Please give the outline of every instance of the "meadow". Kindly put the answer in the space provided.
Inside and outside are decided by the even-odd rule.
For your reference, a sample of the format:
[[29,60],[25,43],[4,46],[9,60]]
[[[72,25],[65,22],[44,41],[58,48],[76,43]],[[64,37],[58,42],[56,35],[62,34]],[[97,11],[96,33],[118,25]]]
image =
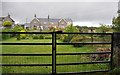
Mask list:
[[[2,45],[2,53],[5,54],[48,54],[52,54],[52,46],[50,45],[19,45]],[[52,64],[52,56],[2,56],[2,63],[5,64]],[[106,70],[110,69],[110,64],[106,63],[102,63],[98,64],[90,64],[74,65],[68,65],[56,66],[57,73],[58,72],[80,72],[84,71],[99,70]],[[51,73],[52,71],[52,66],[22,66],[16,67],[18,66],[3,66],[2,68],[2,72],[5,73]],[[71,53],[88,52],[96,52],[97,46],[89,45],[85,45],[81,47],[73,47],[73,45],[57,45],[56,50],[57,53]],[[56,63],[63,63],[80,62],[87,62],[96,61],[91,59],[89,55],[64,55],[62,56],[56,56]],[[8,39],[1,42],[18,42],[22,43],[26,42],[30,43],[29,42],[39,43],[41,42],[43,43],[47,42],[51,43],[53,41],[50,39],[28,39],[16,40],[16,38],[12,38]],[[57,40],[57,42],[62,42],[59,40]],[[104,61],[106,61],[105,59]]]

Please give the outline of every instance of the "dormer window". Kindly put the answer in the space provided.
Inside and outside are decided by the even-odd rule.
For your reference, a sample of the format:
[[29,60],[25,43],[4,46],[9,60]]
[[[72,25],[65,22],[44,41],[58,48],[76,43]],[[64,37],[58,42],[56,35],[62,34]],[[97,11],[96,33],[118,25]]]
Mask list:
[[64,22],[61,22],[61,24],[64,24]]
[[36,23],[36,21],[33,22]]

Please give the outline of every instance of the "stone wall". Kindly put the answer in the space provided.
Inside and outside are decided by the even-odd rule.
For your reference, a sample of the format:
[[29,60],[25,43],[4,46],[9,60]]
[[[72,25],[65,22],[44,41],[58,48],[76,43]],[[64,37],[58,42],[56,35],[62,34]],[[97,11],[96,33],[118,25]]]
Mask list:
[[113,66],[117,68],[120,68],[120,32],[116,33],[113,33]]

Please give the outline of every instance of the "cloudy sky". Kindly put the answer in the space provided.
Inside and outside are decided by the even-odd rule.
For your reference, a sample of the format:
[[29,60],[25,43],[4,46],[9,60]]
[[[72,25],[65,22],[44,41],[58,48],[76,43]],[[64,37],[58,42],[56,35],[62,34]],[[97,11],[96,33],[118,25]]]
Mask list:
[[[52,0],[51,2],[47,1],[46,2],[42,2],[43,0],[26,0],[27,1],[19,0],[5,0],[0,3],[0,8],[2,11],[2,16],[7,16],[8,12],[10,14],[12,18],[17,22],[15,23],[25,23],[27,18],[27,22],[29,22],[34,18],[34,14],[36,14],[38,18],[47,18],[48,14],[50,15],[50,18],[71,18],[73,20],[74,24],[74,25],[78,25],[97,26],[101,23],[104,24],[112,24],[111,22],[113,17],[117,15],[118,5],[118,0],[100,0],[86,0],[82,1],[78,0],[70,1],[63,1],[59,2],[60,0],[59,1],[57,0],[56,1]],[[0,12],[1,14],[1,10]]]

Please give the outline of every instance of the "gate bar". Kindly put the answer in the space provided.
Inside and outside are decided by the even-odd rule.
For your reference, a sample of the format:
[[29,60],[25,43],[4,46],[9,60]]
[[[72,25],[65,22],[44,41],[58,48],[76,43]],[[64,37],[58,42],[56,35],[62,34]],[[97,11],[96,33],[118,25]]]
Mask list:
[[52,34],[52,74],[55,75],[56,73],[56,33],[54,31]]

